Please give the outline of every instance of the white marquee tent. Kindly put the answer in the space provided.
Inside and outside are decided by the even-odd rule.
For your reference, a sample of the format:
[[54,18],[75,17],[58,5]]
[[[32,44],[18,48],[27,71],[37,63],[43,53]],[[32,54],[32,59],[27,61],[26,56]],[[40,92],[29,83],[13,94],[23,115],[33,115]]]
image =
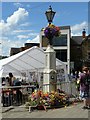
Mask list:
[[[39,71],[43,71],[45,63],[45,55],[44,51],[40,48],[35,46],[36,47],[33,47],[17,54],[12,56],[5,59],[0,60],[0,77],[8,75],[9,72],[11,72],[16,76],[21,76],[23,72],[28,72],[37,70]],[[63,68],[65,71],[65,75],[66,73],[66,65],[61,61],[57,59],[56,60],[56,65],[57,69],[59,68]]]

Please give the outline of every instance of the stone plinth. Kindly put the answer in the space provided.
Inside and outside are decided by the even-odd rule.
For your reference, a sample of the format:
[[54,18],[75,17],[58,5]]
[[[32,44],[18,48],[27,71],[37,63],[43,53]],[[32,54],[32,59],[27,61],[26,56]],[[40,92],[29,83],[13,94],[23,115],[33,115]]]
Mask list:
[[49,45],[46,50],[45,53],[46,54],[45,61],[45,68],[43,72],[43,92],[49,92],[57,90],[56,89],[56,54],[52,46]]

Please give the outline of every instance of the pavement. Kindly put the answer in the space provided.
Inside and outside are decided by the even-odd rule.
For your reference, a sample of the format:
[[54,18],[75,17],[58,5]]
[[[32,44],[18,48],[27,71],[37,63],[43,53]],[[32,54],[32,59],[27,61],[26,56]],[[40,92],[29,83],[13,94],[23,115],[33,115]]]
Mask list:
[[10,111],[11,109],[15,109],[14,108],[13,106],[8,106],[10,107],[2,107],[1,112],[4,113]]
[[59,108],[55,109],[57,108],[52,109],[48,109],[47,113],[45,110],[35,110],[31,112],[30,112],[27,110],[26,110],[24,106],[15,107],[7,108],[8,109],[10,110],[5,110],[6,108],[2,108],[2,118],[88,118],[89,114],[90,116],[90,111],[88,110],[84,110],[82,109],[83,103],[81,102],[77,102],[79,103],[73,103],[75,104],[66,107],[66,106],[62,108]]

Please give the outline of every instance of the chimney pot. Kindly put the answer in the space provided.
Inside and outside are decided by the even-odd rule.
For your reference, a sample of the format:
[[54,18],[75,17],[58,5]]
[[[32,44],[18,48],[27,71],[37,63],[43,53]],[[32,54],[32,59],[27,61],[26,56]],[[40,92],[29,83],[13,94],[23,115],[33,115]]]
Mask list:
[[84,28],[82,32],[82,37],[85,38],[86,36],[86,32]]

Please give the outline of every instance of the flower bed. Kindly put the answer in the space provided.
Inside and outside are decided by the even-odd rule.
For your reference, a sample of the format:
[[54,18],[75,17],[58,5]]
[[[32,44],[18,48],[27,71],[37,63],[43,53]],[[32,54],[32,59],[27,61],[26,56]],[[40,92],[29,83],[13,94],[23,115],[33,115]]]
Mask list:
[[51,108],[54,107],[59,107],[66,106],[69,100],[67,95],[63,92],[57,93],[59,92],[53,92],[53,91],[49,93],[44,93],[40,90],[35,92],[33,92],[28,98],[28,100],[26,104],[27,109],[29,106],[37,106],[38,109],[43,109],[45,105],[46,106],[48,107],[49,105]]

